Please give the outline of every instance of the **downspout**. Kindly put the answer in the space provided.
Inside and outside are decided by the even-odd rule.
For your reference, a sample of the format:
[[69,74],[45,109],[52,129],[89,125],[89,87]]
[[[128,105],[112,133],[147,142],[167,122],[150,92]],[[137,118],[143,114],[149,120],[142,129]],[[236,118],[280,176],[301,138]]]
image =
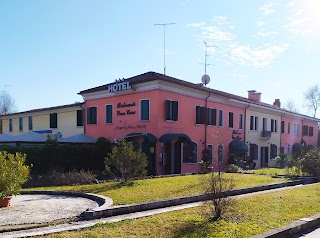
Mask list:
[[207,107],[208,102],[208,98],[209,98],[211,94],[209,91],[209,95],[205,98],[205,113],[206,111],[205,120],[205,131],[204,144],[206,150],[207,148],[207,133],[208,117],[208,105]]
[[244,122],[244,142],[246,142],[246,128],[247,114],[247,110],[251,105],[250,101],[249,104],[245,109]]

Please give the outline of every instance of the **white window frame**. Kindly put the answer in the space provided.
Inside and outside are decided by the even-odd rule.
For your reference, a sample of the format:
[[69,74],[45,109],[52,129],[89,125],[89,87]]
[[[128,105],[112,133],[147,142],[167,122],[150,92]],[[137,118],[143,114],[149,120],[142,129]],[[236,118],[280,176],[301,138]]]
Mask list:
[[[113,104],[105,104],[105,124],[109,125],[112,124],[113,124],[114,119]],[[112,108],[112,113],[111,122],[107,122],[107,106],[111,106]]]
[[[150,113],[151,109],[150,104],[151,106],[150,99],[151,98],[146,98],[144,99],[140,99],[139,108],[139,117],[140,121],[150,121]],[[147,120],[143,120],[141,117],[142,111],[141,105],[142,101],[146,101],[144,100],[148,100],[149,107],[148,118]]]

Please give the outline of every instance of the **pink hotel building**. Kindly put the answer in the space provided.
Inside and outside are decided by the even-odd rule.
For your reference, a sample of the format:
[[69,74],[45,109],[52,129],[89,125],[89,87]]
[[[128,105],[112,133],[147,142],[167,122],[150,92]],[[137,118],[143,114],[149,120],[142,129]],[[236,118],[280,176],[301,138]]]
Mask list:
[[134,146],[147,154],[149,162],[148,172],[155,175],[177,173],[188,173],[197,172],[201,169],[200,162],[203,157],[202,152],[204,148],[209,149],[208,158],[212,160],[214,169],[218,171],[218,166],[225,167],[231,155],[244,159],[248,154],[257,167],[274,166],[273,159],[281,152],[290,154],[304,145],[309,147],[317,145],[319,119],[281,109],[280,102],[277,98],[272,106],[261,102],[261,94],[254,91],[248,91],[248,98],[238,96],[206,87],[201,84],[195,84],[154,72],[148,72],[127,79],[119,80],[113,83],[85,90],[79,93],[85,99],[85,134],[97,137],[103,136],[113,141],[124,138],[128,141],[132,141]]

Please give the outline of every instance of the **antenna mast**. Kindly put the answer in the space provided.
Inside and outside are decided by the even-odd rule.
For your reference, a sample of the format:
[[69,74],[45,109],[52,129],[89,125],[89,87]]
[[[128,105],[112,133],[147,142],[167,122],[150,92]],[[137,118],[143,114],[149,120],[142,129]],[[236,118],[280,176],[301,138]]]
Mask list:
[[168,25],[172,25],[177,23],[158,23],[160,24],[155,24],[153,25],[159,26],[163,26],[164,32],[164,75],[166,75],[166,57],[165,54],[166,56],[165,48],[166,50],[165,38],[166,26]]
[[212,64],[207,64],[207,56],[208,56],[207,52],[207,48],[210,47],[214,47],[216,46],[211,46],[206,43],[208,42],[203,41],[203,42],[205,45],[205,61],[204,65],[205,69],[204,67],[205,74],[206,76],[206,70],[207,66],[211,65]]

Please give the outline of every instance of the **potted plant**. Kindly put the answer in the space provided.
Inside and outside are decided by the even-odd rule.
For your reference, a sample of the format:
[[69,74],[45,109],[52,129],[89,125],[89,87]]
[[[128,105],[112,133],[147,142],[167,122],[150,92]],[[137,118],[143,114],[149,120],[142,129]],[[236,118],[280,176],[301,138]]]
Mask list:
[[30,171],[29,166],[25,165],[26,158],[26,154],[18,153],[14,154],[8,153],[4,151],[0,151],[0,207],[5,207],[10,205],[11,197],[20,193],[22,184],[28,180]]

